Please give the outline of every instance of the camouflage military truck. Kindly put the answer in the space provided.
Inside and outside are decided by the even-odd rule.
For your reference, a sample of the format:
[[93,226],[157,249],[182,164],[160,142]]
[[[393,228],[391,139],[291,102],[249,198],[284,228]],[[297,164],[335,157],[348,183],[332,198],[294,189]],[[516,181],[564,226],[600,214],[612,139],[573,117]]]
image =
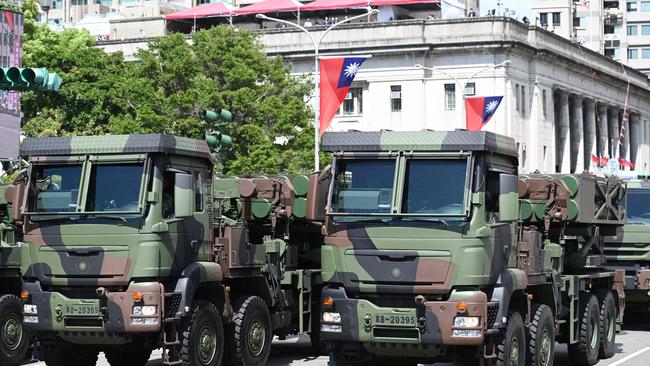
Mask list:
[[321,229],[302,220],[306,190],[298,184],[307,177],[291,179],[285,177],[245,179],[231,178],[213,179],[214,158],[206,141],[160,135],[132,135],[26,139],[21,146],[21,156],[29,157],[30,168],[26,176],[22,211],[25,246],[22,253],[24,322],[39,337],[42,358],[49,366],[68,365],[95,365],[99,351],[103,351],[111,365],[144,365],[153,349],[163,347],[163,365],[220,365],[227,347],[226,357],[235,365],[261,365],[267,361],[272,333],[282,335],[310,330],[311,300],[309,290],[319,282],[318,256],[320,241],[314,250],[308,241]]
[[627,224],[623,227],[619,227],[615,236],[605,236],[605,250],[608,266],[615,268],[621,268],[625,270],[625,280],[624,284],[626,295],[626,309],[634,311],[650,311],[650,182],[645,180],[627,181],[627,200],[626,204]]
[[323,150],[335,153],[330,174],[322,174],[314,185],[315,195],[327,195],[324,245],[321,254],[323,280],[321,336],[330,343],[330,358],[333,365],[416,364],[456,359],[474,364],[519,365],[552,365],[555,341],[568,343],[574,365],[591,365],[614,354],[616,322],[623,303],[622,274],[603,269],[602,235],[611,235],[625,220],[622,204],[625,190],[620,181],[584,175],[517,175],[518,160],[515,140],[487,132],[452,131],[384,132],[325,133],[322,142]]
[[21,191],[11,184],[6,185],[0,185],[0,365],[7,366],[16,366],[24,361],[29,349],[31,338],[22,325],[22,302],[19,296],[21,289],[20,264],[20,250],[18,243],[20,233],[18,223],[15,219],[16,208],[15,203],[19,198],[14,195]]

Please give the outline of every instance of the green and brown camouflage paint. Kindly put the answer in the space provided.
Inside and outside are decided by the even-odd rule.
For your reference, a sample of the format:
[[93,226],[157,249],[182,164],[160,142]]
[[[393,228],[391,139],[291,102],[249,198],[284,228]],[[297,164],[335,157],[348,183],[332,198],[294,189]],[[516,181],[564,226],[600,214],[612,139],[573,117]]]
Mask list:
[[624,227],[618,228],[616,235],[605,237],[604,244],[608,267],[625,270],[625,279],[624,283],[626,294],[626,300],[628,308],[646,311],[650,309],[650,188],[650,182],[645,180],[633,180],[627,182],[627,196],[628,222]]
[[[407,357],[414,361],[433,362],[446,359],[458,354],[494,357],[494,338],[505,326],[508,312],[519,311],[526,321],[532,299],[549,305],[561,319],[564,295],[573,300],[588,281],[608,290],[614,286],[614,273],[596,268],[584,272],[586,261],[599,262],[588,246],[577,269],[572,262],[564,265],[564,250],[572,251],[572,245],[565,245],[565,235],[595,236],[594,226],[605,232],[625,222],[623,211],[609,198],[605,200],[606,216],[588,217],[587,213],[600,210],[598,188],[616,196],[620,182],[613,185],[585,175],[575,176],[567,183],[560,177],[531,175],[517,181],[517,149],[514,139],[485,132],[454,131],[448,132],[425,131],[405,132],[327,132],[323,138],[323,150],[334,154],[321,259],[325,286],[321,299],[334,303],[323,311],[340,313],[341,321],[323,325],[323,337],[332,343],[335,351],[352,360],[364,361],[364,354]],[[343,213],[334,210],[337,187],[337,166],[354,162],[375,162],[381,160],[395,162],[392,190],[383,212],[355,211]],[[445,185],[461,185],[465,192],[458,214],[407,214],[404,209],[409,162],[419,160],[443,161],[460,160],[467,163],[466,177],[459,182],[442,175],[418,183],[433,191],[443,189]],[[499,219],[517,212],[521,200],[533,207],[539,204],[541,216],[537,220],[532,216],[503,220]],[[480,323],[474,328],[454,327],[454,318],[460,316],[480,316]],[[475,337],[458,336],[457,330],[479,331]],[[575,342],[577,329],[565,329],[570,343]],[[571,293],[562,295],[556,290],[571,282]],[[355,195],[367,198],[369,189],[360,189]],[[345,185],[353,172],[340,173]],[[580,276],[563,275],[574,269],[585,274]]]
[[[158,346],[161,325],[164,318],[181,319],[196,292],[203,284],[214,284],[216,291],[221,291],[221,301],[215,305],[224,312],[225,292],[220,284],[223,276],[219,264],[214,262],[213,231],[211,216],[211,176],[214,160],[205,141],[162,135],[143,135],[125,136],[51,137],[24,140],[21,148],[21,156],[30,158],[29,185],[22,204],[24,219],[24,248],[21,258],[25,281],[23,287],[29,294],[29,303],[38,306],[37,322],[29,324],[45,341],[47,336],[57,337],[72,343],[99,344],[118,344],[132,342],[132,334],[150,333],[147,344],[154,348]],[[131,202],[119,207],[91,210],[87,204],[92,179],[93,169],[102,165],[139,167],[137,179],[137,202]],[[76,166],[81,167],[78,193],[70,190],[71,210],[37,212],[34,208],[35,171],[41,167]],[[193,209],[189,217],[177,218],[164,214],[167,193],[191,198],[191,202],[180,202]],[[193,175],[204,194],[195,202],[194,187],[187,186],[190,180],[174,187],[173,175],[180,172]],[[137,305],[156,305],[155,314],[135,316],[132,308]],[[172,175],[172,192],[163,181]],[[144,323],[143,318],[154,319]],[[119,186],[126,183],[111,182]]]

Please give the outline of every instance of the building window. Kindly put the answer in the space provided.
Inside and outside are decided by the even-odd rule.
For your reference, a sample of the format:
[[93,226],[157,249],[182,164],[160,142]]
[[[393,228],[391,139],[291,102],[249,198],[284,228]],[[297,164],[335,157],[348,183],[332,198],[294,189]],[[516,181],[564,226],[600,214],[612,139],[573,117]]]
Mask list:
[[640,56],[644,59],[650,59],[650,48],[645,48],[643,49],[642,50],[642,56]]
[[573,20],[574,27],[585,27],[586,25],[585,17],[574,17]]
[[638,11],[637,2],[636,0],[632,1],[628,0],[627,5],[627,11],[630,12],[634,12]]
[[650,10],[650,1],[641,1],[641,11],[645,12],[649,12]]
[[522,85],[521,88],[521,108],[522,116],[526,117],[526,95],[525,86]]
[[515,108],[517,112],[520,111],[520,107],[519,92],[519,85],[517,84],[515,84],[515,89],[514,93],[515,99]]
[[557,12],[553,12],[552,15],[553,26],[560,26],[561,24],[561,13]]
[[548,25],[548,13],[540,13],[540,23],[542,27],[547,27]]
[[357,87],[355,88],[350,88],[344,100],[342,105],[342,109],[341,113],[344,115],[358,115],[362,114],[362,88]]
[[542,110],[544,118],[548,117],[547,116],[547,92],[546,90],[542,90]]
[[630,48],[629,50],[628,48],[628,59],[637,59],[638,57],[638,49],[634,49]]
[[391,89],[390,100],[391,98],[391,111],[394,112],[401,112],[402,108],[402,103],[401,86],[399,85],[394,85],[390,87]]
[[614,51],[614,56],[613,54],[614,59],[620,60],[621,56],[621,49],[619,48],[615,48]]
[[629,25],[627,28],[627,35],[632,36],[638,35],[638,27],[635,25]]
[[641,28],[641,34],[644,35],[650,35],[650,25],[642,25]]
[[622,26],[620,25],[615,25],[613,31],[614,34],[621,34],[622,32]]
[[475,96],[476,94],[476,87],[475,83],[467,83],[465,87],[465,95],[468,96]]
[[455,110],[456,106],[456,91],[455,84],[446,84],[444,85],[445,95],[445,109],[448,110]]

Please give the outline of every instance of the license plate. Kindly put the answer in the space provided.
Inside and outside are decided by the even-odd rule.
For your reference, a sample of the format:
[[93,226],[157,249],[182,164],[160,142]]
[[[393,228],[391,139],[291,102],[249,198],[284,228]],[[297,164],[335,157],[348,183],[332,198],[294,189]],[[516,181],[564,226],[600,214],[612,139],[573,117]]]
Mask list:
[[64,307],[66,315],[81,316],[97,316],[101,313],[98,305],[74,304],[69,305],[65,305]]
[[416,317],[413,315],[388,314],[376,314],[375,317],[375,323],[381,325],[409,326],[416,326]]

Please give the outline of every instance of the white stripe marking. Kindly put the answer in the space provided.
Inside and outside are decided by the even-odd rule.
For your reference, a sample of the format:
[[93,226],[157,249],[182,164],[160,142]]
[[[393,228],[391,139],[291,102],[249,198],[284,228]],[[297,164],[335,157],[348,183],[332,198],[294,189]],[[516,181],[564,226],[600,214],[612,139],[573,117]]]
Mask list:
[[630,360],[636,357],[645,352],[650,351],[650,347],[646,347],[618,361],[611,364],[609,365],[612,366],[616,366],[624,364],[625,362]]

